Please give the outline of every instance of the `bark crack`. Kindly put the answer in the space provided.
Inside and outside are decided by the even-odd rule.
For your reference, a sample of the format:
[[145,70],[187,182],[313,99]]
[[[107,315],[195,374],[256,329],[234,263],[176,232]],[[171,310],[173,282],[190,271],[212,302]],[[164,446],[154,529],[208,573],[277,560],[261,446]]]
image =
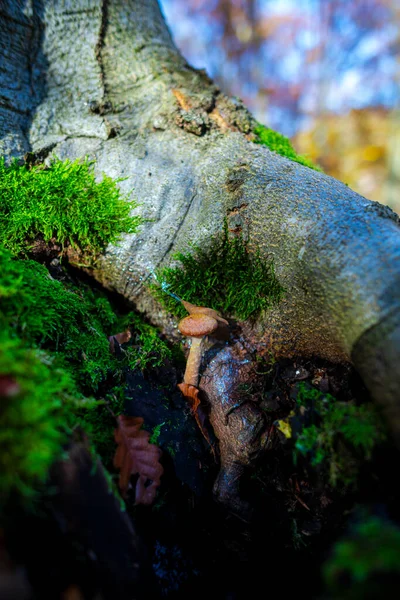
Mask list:
[[81,9],[75,9],[77,10],[69,9],[65,10],[61,13],[64,15],[68,15],[68,16],[72,15],[83,14],[93,14],[95,13],[95,9],[93,8],[89,8],[85,9],[83,8]]
[[21,21],[12,17],[6,13],[4,11],[0,10],[0,17],[1,17],[10,22],[25,27],[29,28],[33,28],[33,25],[29,22],[27,22]]
[[104,141],[104,138],[99,136],[94,135],[76,134],[69,134],[64,131],[64,132],[61,133],[66,136],[64,140],[63,141],[73,140],[78,139],[92,139]]
[[184,213],[182,216],[178,226],[175,231],[171,240],[166,250],[159,261],[157,267],[161,264],[165,257],[170,251],[174,244],[177,237],[179,233],[182,228],[189,211],[194,200],[197,195],[197,191],[194,191],[188,203]]
[[10,111],[20,115],[27,116],[31,113],[30,112],[27,108],[27,110],[22,110],[15,107],[10,104],[8,100],[3,97],[0,97],[0,106]]
[[[182,216],[178,226],[175,231],[173,236],[166,250],[154,266],[154,270],[157,270],[173,246],[176,239],[179,233],[182,228],[189,211],[194,200],[197,195],[197,190],[192,195],[184,213]],[[153,272],[149,272],[145,277],[143,277],[138,285],[133,288],[133,294],[138,290],[143,287],[150,278],[154,276]],[[131,283],[128,278],[124,288],[124,294],[126,294],[129,286]]]
[[98,40],[95,49],[95,53],[96,59],[99,65],[100,71],[101,80],[103,88],[103,102],[105,101],[107,90],[105,70],[103,61],[102,52],[103,46],[104,48],[106,30],[107,26],[108,10],[108,0],[102,0],[101,18],[101,22],[99,31]]
[[41,19],[34,14],[33,23],[34,21],[34,26],[29,37],[28,44],[29,51],[28,52],[28,68],[27,66],[29,81],[29,86],[32,97],[36,96],[35,95],[33,80],[34,80],[33,71],[33,66],[37,58],[38,53],[40,45],[40,41],[43,35],[43,26],[40,20]]

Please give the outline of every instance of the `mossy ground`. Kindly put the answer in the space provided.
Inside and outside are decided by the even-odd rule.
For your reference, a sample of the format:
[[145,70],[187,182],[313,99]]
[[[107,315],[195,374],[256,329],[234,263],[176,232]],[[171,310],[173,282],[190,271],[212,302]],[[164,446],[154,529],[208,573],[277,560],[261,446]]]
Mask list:
[[259,123],[254,129],[253,132],[258,138],[254,142],[263,145],[267,147],[271,150],[285,157],[302,165],[318,171],[323,170],[317,165],[316,165],[309,159],[305,156],[297,154],[288,138],[281,134]]
[[[104,293],[68,275],[61,281],[54,280],[44,265],[27,258],[32,242],[40,237],[44,242],[54,238],[59,245],[75,245],[92,258],[108,243],[117,241],[122,231],[133,232],[141,219],[128,216],[134,205],[121,197],[116,183],[106,177],[97,184],[90,163],[54,161],[50,167],[7,166],[0,160],[0,346],[0,391],[3,407],[0,415],[1,475],[0,486],[3,500],[16,493],[24,501],[34,497],[54,460],[61,456],[67,432],[78,424],[83,425],[108,466],[112,457],[114,420],[111,411],[117,415],[123,407],[124,374],[127,368],[145,368],[159,364],[170,356],[170,349],[160,338],[156,330],[132,312],[117,313]],[[108,337],[129,328],[132,339],[116,354],[111,353]]]
[[353,401],[341,402],[328,393],[324,393],[304,383],[300,383],[296,400],[296,416],[291,419],[293,427],[298,429],[295,435],[295,459],[305,457],[313,468],[322,468],[324,475],[332,486],[340,486],[344,488],[354,488],[357,484],[357,477],[360,466],[371,459],[374,448],[386,439],[385,425],[376,406],[369,402],[358,405]]
[[[7,432],[7,447],[3,446],[2,455],[7,456],[9,479],[4,480],[7,485],[14,478],[27,484],[28,472],[18,458],[25,455],[33,457],[35,435],[45,443],[42,426],[48,434],[49,444],[46,459],[37,462],[37,477],[41,480],[57,453],[52,452],[57,448],[61,451],[61,429],[81,422],[90,434],[101,455],[109,462],[113,431],[113,418],[108,408],[117,414],[122,410],[124,373],[127,368],[145,368],[162,363],[171,353],[154,328],[142,321],[138,315],[131,313],[120,316],[116,314],[105,295],[82,284],[63,283],[52,279],[44,266],[28,259],[18,259],[2,248],[0,252],[0,272],[5,275],[0,284],[0,325],[3,333],[2,344],[7,351],[1,355],[0,372],[11,377],[20,385],[20,393],[12,401],[14,406],[20,406],[15,414],[11,409],[1,412],[2,430]],[[133,337],[121,351],[119,356],[111,355],[108,336],[130,328]],[[18,439],[18,430],[31,431],[31,437]],[[35,424],[40,417],[42,423],[36,431]],[[31,467],[32,482],[34,472]]]
[[62,445],[66,438],[66,420],[63,424],[64,408],[77,390],[73,379],[69,373],[55,364],[54,357],[43,351],[28,348],[21,340],[13,336],[11,330],[1,330],[0,335],[0,392],[1,402],[0,425],[0,468],[1,472],[0,487],[2,499],[12,492],[26,501],[32,501],[46,478],[48,470],[54,459],[62,454]]
[[285,292],[275,275],[273,262],[264,261],[257,252],[250,252],[241,235],[231,239],[225,226],[222,235],[211,244],[208,252],[198,248],[193,248],[193,253],[178,253],[173,257],[182,266],[161,268],[156,274],[157,280],[161,285],[155,283],[151,285],[151,291],[169,312],[179,317],[186,316],[186,311],[178,300],[167,293],[170,292],[183,299],[197,305],[207,306],[221,312],[224,316],[233,316],[243,320],[256,318],[262,312],[279,302]]

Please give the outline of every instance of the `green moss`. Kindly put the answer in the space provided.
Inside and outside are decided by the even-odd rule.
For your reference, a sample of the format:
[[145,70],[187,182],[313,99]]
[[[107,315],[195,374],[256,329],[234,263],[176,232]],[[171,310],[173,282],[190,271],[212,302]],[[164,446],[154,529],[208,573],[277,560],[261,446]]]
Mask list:
[[[109,243],[115,243],[122,232],[134,232],[140,222],[140,218],[128,216],[135,204],[122,198],[116,183],[106,176],[97,184],[90,162],[53,161],[49,167],[42,166],[30,168],[13,163],[8,167],[0,159],[0,393],[2,393],[0,446],[2,473],[1,486],[2,502],[15,494],[23,501],[34,497],[47,475],[50,465],[60,456],[67,431],[80,424],[87,432],[106,465],[111,466],[115,445],[113,435],[115,424],[114,416],[122,411],[124,399],[124,379],[127,368],[145,368],[161,364],[172,355],[170,350],[160,338],[157,331],[133,313],[122,316],[117,315],[104,294],[85,285],[53,280],[45,267],[32,260],[16,257],[26,254],[34,239],[55,240],[62,245],[70,244],[85,253],[85,258],[94,261],[97,253]],[[129,328],[133,338],[114,355],[110,351],[108,337]]]
[[[360,599],[386,596],[390,589],[384,588],[385,580],[382,576],[397,576],[397,587],[400,581],[400,529],[390,522],[375,516],[371,516],[353,526],[349,535],[337,542],[329,559],[325,564],[323,570],[323,575],[330,597]],[[392,579],[387,579],[388,586],[394,583]]]
[[281,134],[261,124],[257,124],[253,131],[257,138],[254,142],[266,146],[271,150],[291,160],[315,170],[321,171],[322,169],[305,156],[297,154],[288,138]]
[[[105,377],[110,366],[109,344],[106,333],[110,334],[117,325],[117,317],[110,309],[106,310],[104,297],[98,296],[87,287],[73,287],[52,279],[45,267],[31,260],[18,260],[5,250],[0,248],[0,270],[8,274],[1,287],[6,288],[6,295],[1,296],[0,327],[9,329],[17,337],[23,339],[28,347],[37,347],[54,352],[61,357],[73,368],[75,377],[83,387],[92,392],[97,390],[99,384]],[[16,283],[9,285],[9,274],[14,274]]]
[[0,241],[15,254],[26,251],[31,243],[40,236],[46,243],[54,238],[63,246],[68,243],[89,254],[96,255],[109,243],[116,243],[123,232],[131,233],[136,231],[141,221],[140,217],[130,217],[131,210],[137,206],[134,202],[123,199],[116,182],[105,175],[100,183],[96,181],[91,161],[75,162],[55,160],[47,167],[43,165],[29,167],[25,165],[20,166],[16,160],[6,167],[4,159],[0,157]]
[[161,364],[171,355],[170,349],[160,338],[156,329],[145,323],[135,312],[118,318],[106,297],[100,292],[96,292],[84,285],[74,286],[57,281],[51,278],[46,268],[32,260],[17,260],[7,251],[0,248],[0,268],[4,278],[0,278],[1,300],[0,325],[4,328],[8,327],[31,346],[37,346],[55,352],[63,357],[67,363],[73,366],[75,375],[82,386],[92,393],[97,391],[99,385],[105,378],[110,368],[118,368],[121,363],[110,355],[108,336],[130,327],[133,338],[123,355],[127,366],[144,368]]
[[80,426],[84,430],[88,437],[94,452],[100,457],[105,468],[111,470],[116,447],[114,437],[114,431],[116,427],[115,417],[122,413],[124,404],[120,399],[116,400],[115,396],[111,391],[105,400],[84,399],[76,403],[73,413],[69,415],[69,421],[72,426]]
[[[171,354],[169,348],[160,338],[156,329],[141,320],[139,316],[133,313],[120,317],[114,312],[108,300],[101,292],[92,290],[83,284],[77,285],[62,283],[51,278],[45,267],[29,259],[17,259],[8,251],[0,247],[0,330],[4,336],[0,339],[1,351],[0,376],[15,379],[22,391],[2,407],[2,436],[0,440],[0,454],[10,459],[2,464],[4,475],[1,486],[4,496],[9,496],[14,490],[29,498],[34,495],[38,485],[45,477],[48,467],[62,452],[63,431],[80,423],[87,432],[107,466],[111,466],[115,446],[113,436],[115,422],[109,408],[117,415],[122,411],[124,396],[124,374],[127,368],[145,368],[163,363]],[[111,354],[108,336],[128,328],[132,331],[132,339],[121,350],[118,356]],[[34,417],[40,405],[42,422]],[[96,402],[92,395],[105,399]]]
[[[36,349],[27,349],[21,340],[11,336],[9,331],[2,329],[0,333],[0,395],[1,399],[0,420],[0,495],[2,504],[12,494],[22,495],[27,501],[34,500],[38,487],[45,482],[49,468],[56,458],[62,455],[62,444],[66,437],[66,430],[63,424],[65,405],[77,390],[71,375],[57,365],[55,358],[44,352]],[[7,381],[13,382],[16,388],[7,393]]]
[[206,306],[220,311],[224,316],[231,315],[243,320],[256,317],[262,312],[278,302],[282,298],[284,291],[275,275],[272,261],[268,262],[264,261],[257,252],[251,252],[247,247],[242,237],[229,238],[226,225],[223,234],[212,243],[208,251],[196,248],[193,253],[177,253],[174,257],[182,266],[161,268],[156,274],[157,279],[162,285],[151,285],[151,291],[169,312],[181,317],[187,314],[180,301],[168,294],[172,293],[194,304]]
[[339,402],[329,394],[325,394],[302,383],[299,386],[297,398],[298,413],[305,415],[306,424],[296,437],[295,448],[295,456],[301,455],[308,458],[312,466],[320,465],[327,470],[330,484],[334,486],[340,483],[345,486],[351,486],[355,484],[358,470],[360,465],[363,461],[370,460],[375,446],[385,440],[385,428],[377,408],[370,403],[358,405],[353,402]]
[[135,313],[131,312],[120,320],[120,326],[124,329],[129,328],[132,333],[132,337],[125,351],[126,360],[128,367],[132,369],[139,368],[142,370],[162,366],[166,361],[171,359],[173,355],[172,349],[162,340],[158,331],[156,328],[143,321],[142,317]]

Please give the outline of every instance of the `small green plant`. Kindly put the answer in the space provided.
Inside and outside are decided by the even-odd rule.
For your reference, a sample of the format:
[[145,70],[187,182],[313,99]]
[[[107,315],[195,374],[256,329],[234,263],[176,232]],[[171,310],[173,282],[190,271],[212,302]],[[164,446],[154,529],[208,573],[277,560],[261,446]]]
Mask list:
[[301,413],[307,410],[306,425],[296,437],[295,448],[295,459],[300,455],[308,458],[312,466],[320,465],[329,470],[329,483],[334,486],[340,483],[345,486],[354,486],[360,462],[370,460],[374,447],[385,439],[385,428],[379,413],[375,406],[370,403],[358,405],[353,402],[339,402],[329,394],[325,394],[302,383],[298,387],[297,406]]
[[169,454],[172,458],[175,458],[177,452],[175,447],[174,447],[171,442],[167,447],[167,450]]
[[[384,591],[384,580],[382,576],[397,577],[397,587],[400,581],[400,529],[391,522],[376,516],[370,516],[354,525],[348,535],[337,542],[330,557],[323,567],[323,575],[329,596],[334,598],[359,599],[379,597]],[[393,584],[393,579],[387,579],[387,586]],[[390,592],[390,588],[385,591]]]
[[161,433],[161,428],[165,425],[165,421],[155,426],[149,439],[149,443],[154,444],[158,444]]
[[288,138],[281,134],[261,124],[257,124],[253,131],[257,135],[256,143],[266,146],[271,150],[291,160],[315,170],[319,171],[323,170],[319,166],[315,165],[311,160],[304,156],[297,154]]
[[54,239],[63,246],[67,243],[78,248],[86,254],[96,255],[109,243],[116,243],[123,232],[132,233],[136,231],[141,222],[141,217],[129,215],[137,204],[122,197],[117,184],[119,180],[114,180],[104,175],[102,181],[96,181],[91,160],[69,162],[54,159],[49,166],[42,165],[36,166],[19,165],[16,160],[7,167],[4,158],[0,158],[0,242],[15,254],[27,251],[34,240],[39,237],[46,242]]
[[278,302],[283,296],[284,290],[275,275],[272,261],[267,262],[261,258],[259,253],[250,251],[240,235],[230,240],[228,232],[226,225],[222,235],[213,242],[207,252],[196,247],[193,253],[177,253],[173,258],[182,265],[177,267],[166,267],[159,270],[156,275],[158,280],[163,285],[151,284],[151,291],[167,310],[179,317],[185,316],[186,312],[179,300],[165,292],[165,287],[177,296],[194,304],[207,306],[219,311],[224,315],[232,315],[244,320],[257,317],[260,313]]

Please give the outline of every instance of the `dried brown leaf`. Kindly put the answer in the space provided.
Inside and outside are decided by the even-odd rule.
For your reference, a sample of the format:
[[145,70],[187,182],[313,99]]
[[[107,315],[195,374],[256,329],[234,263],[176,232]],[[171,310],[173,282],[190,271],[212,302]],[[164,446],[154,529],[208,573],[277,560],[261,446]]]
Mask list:
[[125,497],[130,486],[131,475],[139,475],[136,485],[135,494],[135,504],[151,505],[154,500],[157,489],[160,484],[160,478],[164,470],[159,461],[163,452],[156,445],[149,443],[150,433],[141,429],[144,421],[139,417],[121,415],[117,417],[118,427],[115,431],[115,440],[118,445],[114,459],[114,466],[120,470],[119,486],[124,497]]

